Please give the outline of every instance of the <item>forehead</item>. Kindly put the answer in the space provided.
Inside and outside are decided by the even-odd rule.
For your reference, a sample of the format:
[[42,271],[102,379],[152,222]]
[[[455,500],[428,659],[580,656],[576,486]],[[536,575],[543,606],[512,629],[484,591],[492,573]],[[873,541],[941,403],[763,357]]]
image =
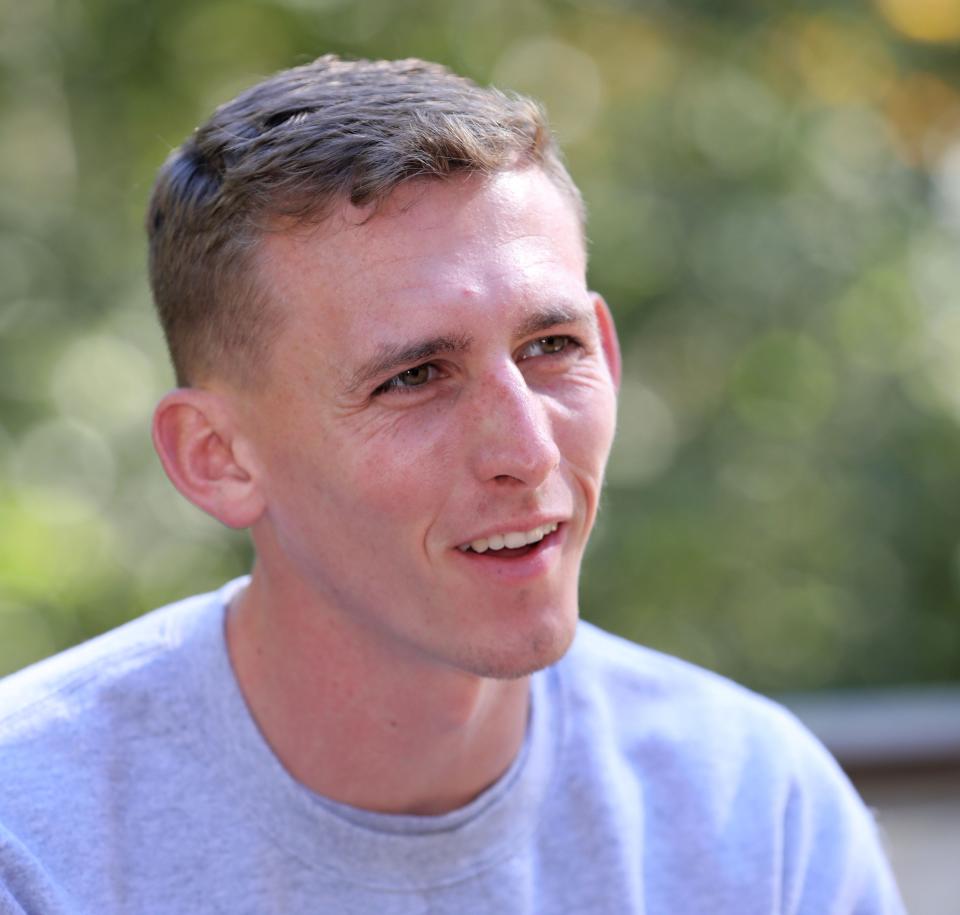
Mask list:
[[390,339],[401,332],[456,331],[457,325],[482,319],[513,324],[523,321],[523,312],[559,302],[570,303],[586,297],[584,244],[579,220],[572,202],[539,168],[527,168],[486,176],[475,175],[408,183],[397,190],[375,213],[342,203],[320,226],[268,233],[258,251],[258,278],[271,307],[279,308],[289,344],[309,339],[318,344],[331,342],[349,351],[373,335]]

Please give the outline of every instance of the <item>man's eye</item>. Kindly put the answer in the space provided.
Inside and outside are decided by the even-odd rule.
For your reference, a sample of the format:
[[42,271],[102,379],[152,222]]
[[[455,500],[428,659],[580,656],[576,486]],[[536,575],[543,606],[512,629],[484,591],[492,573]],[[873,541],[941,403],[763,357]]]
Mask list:
[[573,339],[567,335],[551,335],[533,341],[526,346],[520,356],[521,360],[537,356],[552,355],[561,353],[574,343]]
[[375,395],[393,391],[400,391],[422,386],[435,377],[436,371],[435,367],[430,363],[426,363],[401,372],[389,379],[374,391]]

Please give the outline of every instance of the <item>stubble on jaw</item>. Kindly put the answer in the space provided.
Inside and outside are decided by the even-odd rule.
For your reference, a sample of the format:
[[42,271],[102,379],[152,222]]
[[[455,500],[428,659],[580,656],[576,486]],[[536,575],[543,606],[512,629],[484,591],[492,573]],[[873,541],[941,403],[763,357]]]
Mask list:
[[576,618],[570,625],[546,629],[536,632],[527,642],[515,646],[502,644],[491,647],[466,644],[456,664],[457,669],[468,672],[480,678],[504,681],[520,680],[548,667],[560,660],[571,647],[576,631]]

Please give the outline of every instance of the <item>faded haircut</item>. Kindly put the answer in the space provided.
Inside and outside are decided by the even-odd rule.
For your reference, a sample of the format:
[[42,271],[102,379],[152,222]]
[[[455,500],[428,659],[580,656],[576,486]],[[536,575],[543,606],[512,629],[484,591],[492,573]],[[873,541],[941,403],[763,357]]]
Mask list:
[[275,74],[221,107],[170,155],[160,170],[151,197],[147,219],[151,287],[179,386],[194,385],[216,376],[241,385],[255,382],[283,318],[258,284],[253,256],[259,237],[281,221],[286,226],[321,222],[333,206],[345,200],[372,213],[400,184],[413,179],[439,179],[470,172],[493,173],[527,165],[539,166],[568,196],[583,222],[582,198],[564,167],[541,106],[528,98],[481,87],[439,65],[414,59],[395,61],[343,60],[328,54],[311,63]]

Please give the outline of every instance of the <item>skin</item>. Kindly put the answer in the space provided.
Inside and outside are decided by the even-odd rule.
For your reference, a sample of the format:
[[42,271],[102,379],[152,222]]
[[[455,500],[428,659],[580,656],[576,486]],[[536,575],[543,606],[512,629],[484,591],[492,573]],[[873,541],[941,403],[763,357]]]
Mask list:
[[[614,428],[619,356],[612,320],[602,299],[586,290],[583,236],[569,200],[535,167],[495,174],[407,184],[373,217],[345,203],[318,228],[267,234],[258,251],[259,281],[285,316],[281,333],[257,389],[240,391],[217,379],[170,393],[158,407],[153,436],[167,473],[187,498],[231,526],[250,527],[257,556],[250,585],[229,609],[226,638],[238,681],[261,731],[290,773],[311,789],[345,803],[391,813],[438,813],[467,803],[506,770],[521,746],[528,708],[529,674],[561,658],[576,632],[578,571],[596,511]],[[459,547],[497,532],[522,531],[555,522],[559,529],[526,555],[463,552]]]

